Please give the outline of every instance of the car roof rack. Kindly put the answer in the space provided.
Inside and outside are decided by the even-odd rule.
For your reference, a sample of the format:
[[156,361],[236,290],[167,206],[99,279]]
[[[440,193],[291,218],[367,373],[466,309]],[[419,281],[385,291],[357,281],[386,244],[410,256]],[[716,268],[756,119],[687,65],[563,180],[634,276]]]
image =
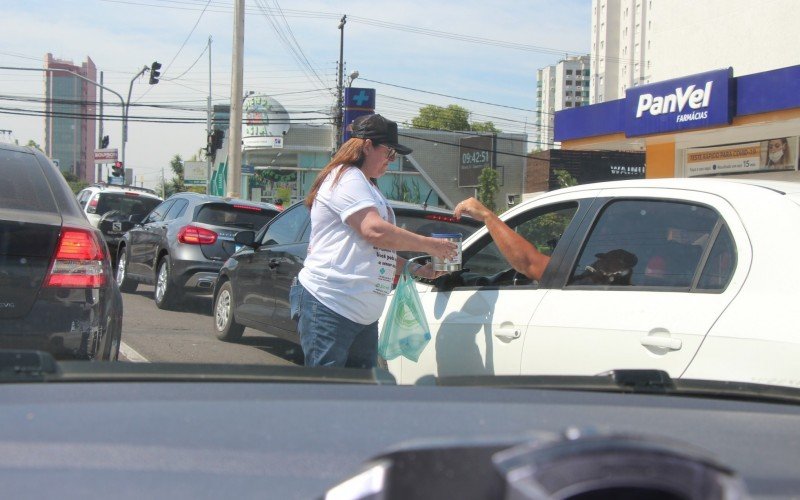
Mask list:
[[96,182],[92,184],[91,183],[90,187],[103,187],[101,188],[109,187],[113,187],[126,189],[140,191],[155,195],[157,195],[156,191],[151,189],[137,186],[129,185],[111,184],[104,182]]

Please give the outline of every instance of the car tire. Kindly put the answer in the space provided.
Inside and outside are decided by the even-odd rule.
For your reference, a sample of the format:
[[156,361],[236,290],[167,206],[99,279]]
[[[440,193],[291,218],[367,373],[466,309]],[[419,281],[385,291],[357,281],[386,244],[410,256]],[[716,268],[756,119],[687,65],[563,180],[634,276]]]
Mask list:
[[160,261],[157,268],[155,289],[154,292],[154,298],[156,306],[160,309],[167,310],[173,309],[181,297],[180,291],[176,289],[176,285],[172,282],[171,271],[171,261],[169,255],[164,255]]
[[245,327],[235,321],[233,293],[230,281],[226,281],[220,288],[219,292],[215,297],[213,314],[215,331],[218,339],[225,341],[235,341],[241,338]]
[[135,292],[138,286],[138,282],[132,280],[128,275],[128,271],[127,267],[128,260],[125,248],[123,246],[120,252],[119,252],[117,268],[115,275],[115,279],[121,292],[130,293]]

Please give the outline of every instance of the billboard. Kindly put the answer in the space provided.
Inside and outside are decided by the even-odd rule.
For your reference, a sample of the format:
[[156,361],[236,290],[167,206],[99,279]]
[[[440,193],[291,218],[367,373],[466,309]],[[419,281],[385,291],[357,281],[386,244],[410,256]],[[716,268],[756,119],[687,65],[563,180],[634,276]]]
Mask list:
[[188,186],[193,185],[199,185],[206,186],[208,177],[208,164],[204,161],[184,161],[184,184]]
[[459,156],[458,187],[475,187],[479,185],[479,177],[482,170],[486,167],[493,167],[495,163],[495,136],[473,136],[459,139]]
[[284,136],[290,128],[290,118],[288,113],[280,103],[269,95],[255,94],[244,99],[243,108],[242,139],[243,149],[268,148],[282,148]]
[[555,171],[562,170],[568,172],[580,184],[585,184],[606,181],[632,179],[644,179],[646,174],[645,153],[640,152],[594,151],[583,151],[558,149],[549,151],[544,154],[536,154],[536,156],[549,161],[549,190],[561,188]]
[[798,145],[800,141],[800,137],[794,136],[720,146],[700,148],[690,148],[685,151],[685,173],[687,177],[731,174],[739,173],[788,170],[798,170]]
[[113,163],[118,161],[118,149],[115,148],[111,149],[94,149],[94,163],[97,164]]
[[625,136],[630,137],[661,133],[719,125],[731,124],[735,102],[734,81],[732,77],[732,68],[728,68],[640,86],[627,88],[624,103],[625,116],[624,121]]

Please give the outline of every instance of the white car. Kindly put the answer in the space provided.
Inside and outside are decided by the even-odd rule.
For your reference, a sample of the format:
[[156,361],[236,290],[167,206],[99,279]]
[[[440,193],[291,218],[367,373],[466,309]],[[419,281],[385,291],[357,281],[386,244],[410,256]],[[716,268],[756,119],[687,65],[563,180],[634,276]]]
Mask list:
[[433,337],[417,362],[398,357],[387,364],[400,383],[413,383],[423,376],[567,374],[595,374],[614,369],[661,369],[674,378],[711,379],[800,386],[800,287],[796,268],[800,246],[800,184],[757,180],[665,179],[590,184],[549,192],[505,212],[501,218],[552,258],[540,282],[534,284],[511,269],[483,227],[463,243],[463,270],[431,283],[416,283]]
[[134,222],[130,219],[140,220],[163,201],[153,190],[145,188],[126,185],[111,185],[104,183],[97,183],[89,186],[80,191],[76,196],[82,210],[91,224],[100,230],[112,256],[112,264],[116,267],[117,248],[124,233],[134,226]]

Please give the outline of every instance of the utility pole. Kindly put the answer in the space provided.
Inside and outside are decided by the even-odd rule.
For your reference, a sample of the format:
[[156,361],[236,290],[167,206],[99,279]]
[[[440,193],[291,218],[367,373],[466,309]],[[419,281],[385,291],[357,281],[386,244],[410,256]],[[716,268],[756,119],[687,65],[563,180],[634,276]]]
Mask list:
[[336,151],[341,147],[343,135],[342,133],[343,119],[343,45],[344,27],[346,23],[346,15],[343,15],[338,26],[340,33],[340,48],[338,74],[338,92],[336,114],[336,129],[335,133],[336,141]]
[[207,189],[207,194],[211,194],[211,175],[212,169],[210,139],[212,137],[213,131],[211,122],[212,118],[212,71],[211,48],[212,37],[208,36],[208,68],[209,84],[207,106],[207,147],[208,147],[206,156],[207,162],[207,181],[206,185]]
[[127,139],[127,131],[128,127],[127,125],[132,88],[134,81],[145,73],[149,68],[145,65],[130,81],[128,96],[127,101],[124,106],[123,125],[123,133],[121,150],[121,161],[124,169],[127,166],[125,162],[125,151]]
[[[98,148],[102,148],[103,136],[103,92],[102,87],[104,79],[103,70],[100,73],[100,83],[101,87],[100,91],[99,108],[98,140]],[[103,164],[101,163],[96,166],[96,181],[100,183],[103,179]]]
[[241,197],[241,189],[242,129],[241,125],[242,121],[243,67],[244,19],[245,9],[244,0],[234,0],[234,15],[231,88],[231,109],[229,127],[229,142],[227,188],[227,197]]

